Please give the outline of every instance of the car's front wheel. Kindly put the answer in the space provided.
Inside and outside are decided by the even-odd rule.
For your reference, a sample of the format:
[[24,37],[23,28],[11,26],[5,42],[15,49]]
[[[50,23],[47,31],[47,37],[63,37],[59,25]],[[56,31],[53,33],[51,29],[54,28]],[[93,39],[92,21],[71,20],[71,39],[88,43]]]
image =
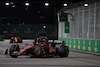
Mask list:
[[9,50],[10,56],[13,58],[17,58],[18,57],[18,53],[20,50],[19,46],[17,45],[12,45]]

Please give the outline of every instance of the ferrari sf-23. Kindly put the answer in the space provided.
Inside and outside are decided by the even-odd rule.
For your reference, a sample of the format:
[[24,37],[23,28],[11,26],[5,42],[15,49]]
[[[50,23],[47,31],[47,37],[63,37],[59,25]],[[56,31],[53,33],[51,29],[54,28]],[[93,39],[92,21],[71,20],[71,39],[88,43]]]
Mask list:
[[[14,45],[11,46],[9,50],[9,55],[13,58],[17,58],[18,56],[25,55],[32,57],[51,57],[56,56],[63,57],[67,57],[69,53],[69,49],[67,45],[66,47],[64,41],[53,40],[49,40],[45,37],[38,37],[40,38],[36,38],[33,43],[35,44],[31,45],[26,44],[26,46],[24,48],[20,50],[20,48],[18,44]],[[58,47],[56,46],[59,45]]]

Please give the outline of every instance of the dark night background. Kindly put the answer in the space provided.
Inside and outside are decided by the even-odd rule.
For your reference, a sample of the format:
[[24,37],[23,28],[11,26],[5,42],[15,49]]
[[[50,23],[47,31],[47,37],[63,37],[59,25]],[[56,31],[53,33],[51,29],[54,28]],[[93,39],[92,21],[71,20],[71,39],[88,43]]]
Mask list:
[[[6,24],[8,23],[13,24],[17,24],[21,23],[22,25],[22,23],[27,24],[55,24],[57,23],[57,19],[56,12],[62,8],[63,7],[63,3],[67,3],[69,5],[74,3],[76,2],[83,1],[85,0],[46,0],[48,1],[44,0],[27,0],[30,4],[27,8],[24,4],[26,1],[26,0],[0,0],[0,21],[1,21],[0,23]],[[8,6],[5,6],[5,2],[14,2],[15,7],[12,7],[12,5]],[[47,7],[45,7],[44,4],[45,2],[49,2],[51,4]],[[56,15],[56,19],[55,17]]]

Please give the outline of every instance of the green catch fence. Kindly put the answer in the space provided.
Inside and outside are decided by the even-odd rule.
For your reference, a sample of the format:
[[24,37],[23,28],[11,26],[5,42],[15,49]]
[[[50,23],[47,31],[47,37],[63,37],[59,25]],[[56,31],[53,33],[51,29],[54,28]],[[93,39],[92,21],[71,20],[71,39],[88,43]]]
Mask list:
[[88,39],[90,40],[86,39],[76,39],[62,38],[57,38],[60,40],[65,41],[65,45],[67,46],[71,49],[73,49],[85,51],[89,52],[100,53],[100,40],[92,40]]

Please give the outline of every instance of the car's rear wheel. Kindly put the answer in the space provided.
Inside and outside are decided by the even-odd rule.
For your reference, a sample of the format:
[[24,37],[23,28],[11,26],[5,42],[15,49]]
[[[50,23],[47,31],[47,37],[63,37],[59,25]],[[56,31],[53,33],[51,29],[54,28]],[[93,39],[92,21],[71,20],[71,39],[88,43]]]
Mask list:
[[67,57],[69,53],[69,49],[66,47],[62,45],[61,45],[58,50],[58,53],[60,57]]
[[69,49],[70,48],[66,47],[66,53],[65,57],[68,57],[69,53]]
[[42,47],[44,46],[39,45],[38,44],[35,48],[34,52],[36,56],[42,57],[47,56],[46,52],[46,48]]
[[16,54],[13,53],[15,52],[19,52],[20,50],[19,46],[17,45],[12,45],[9,50],[10,56],[13,58],[17,58],[19,56]]
[[41,49],[41,45],[37,45],[35,48],[34,53],[37,55],[41,55],[41,52],[39,52]]
[[10,43],[14,42],[12,41],[14,40],[10,40]]
[[22,39],[19,39],[19,43],[22,43]]

